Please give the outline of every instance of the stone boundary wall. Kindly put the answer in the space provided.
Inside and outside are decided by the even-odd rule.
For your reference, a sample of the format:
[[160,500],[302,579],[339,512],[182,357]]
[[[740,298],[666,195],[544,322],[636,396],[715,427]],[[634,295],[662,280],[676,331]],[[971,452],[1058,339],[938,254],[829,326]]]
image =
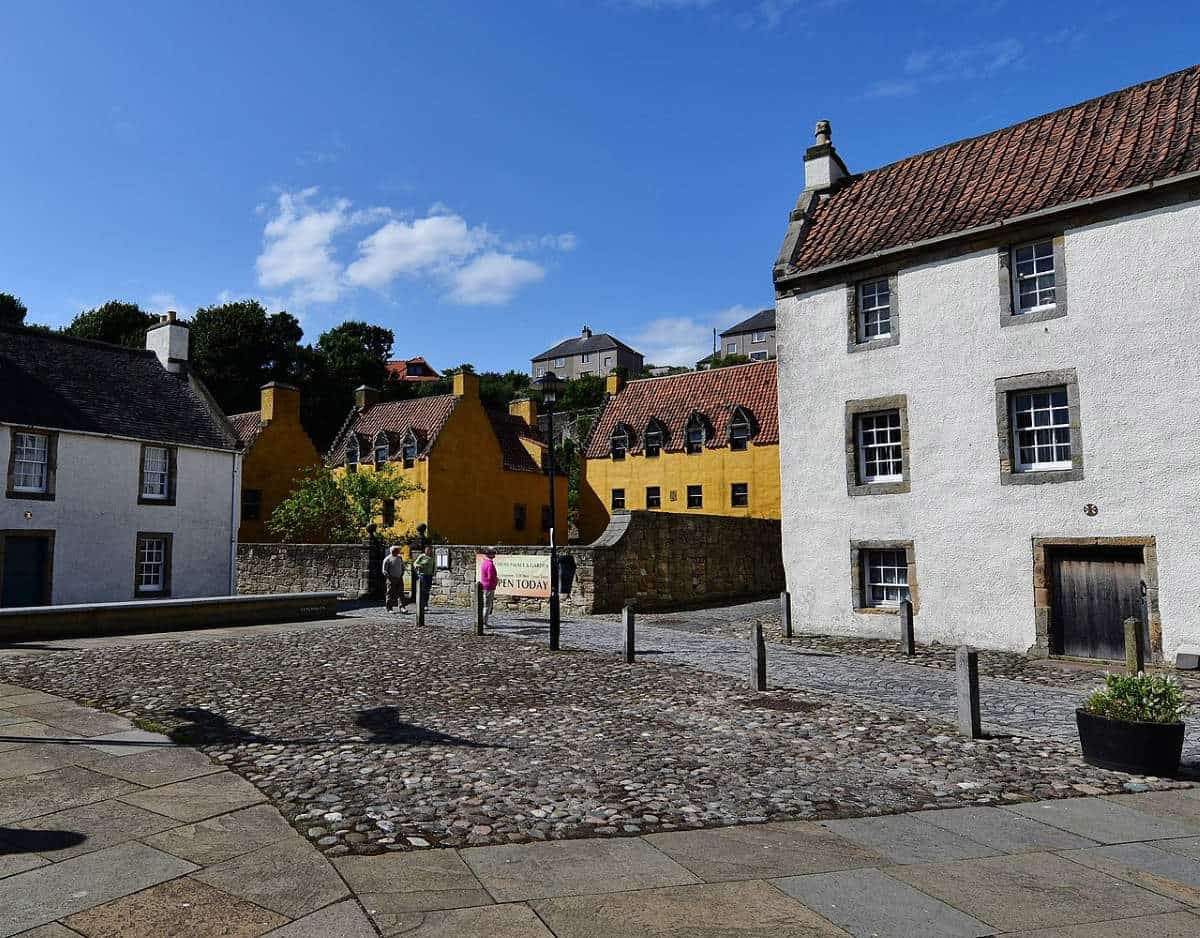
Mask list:
[[[780,521],[649,511],[616,512],[607,530],[593,545],[560,547],[560,597],[564,615],[617,612],[628,602],[643,610],[669,610],[776,595],[784,589]],[[267,593],[335,590],[348,599],[379,598],[376,571],[383,549],[361,545],[240,544],[238,559],[239,592]],[[474,593],[476,545],[438,545],[450,549],[450,568],[436,572],[431,603],[440,606],[471,607]],[[497,597],[498,610],[543,616],[549,613],[546,600]],[[496,546],[499,554],[547,555],[549,548],[534,546]]]

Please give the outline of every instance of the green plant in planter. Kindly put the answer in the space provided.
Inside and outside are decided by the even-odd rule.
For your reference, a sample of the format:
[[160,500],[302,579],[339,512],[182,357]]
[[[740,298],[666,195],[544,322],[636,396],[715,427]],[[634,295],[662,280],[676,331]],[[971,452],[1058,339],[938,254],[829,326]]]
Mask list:
[[1130,674],[1110,674],[1105,675],[1105,686],[1091,695],[1084,703],[1084,710],[1089,714],[1115,720],[1152,723],[1176,723],[1181,721],[1187,709],[1181,688],[1171,677],[1162,675]]

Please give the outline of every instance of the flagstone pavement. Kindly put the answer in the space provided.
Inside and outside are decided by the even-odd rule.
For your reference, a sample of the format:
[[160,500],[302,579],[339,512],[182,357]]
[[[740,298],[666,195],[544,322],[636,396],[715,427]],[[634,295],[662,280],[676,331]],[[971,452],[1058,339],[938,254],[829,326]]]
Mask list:
[[1027,938],[1190,938],[1200,935],[1200,789],[1187,789],[817,822],[798,821],[598,839],[326,858],[289,826],[256,788],[199,752],[44,691],[0,683],[0,937],[211,936],[330,938],[387,935],[508,938],[718,938],[742,936],[781,938],[962,938],[1006,935]]

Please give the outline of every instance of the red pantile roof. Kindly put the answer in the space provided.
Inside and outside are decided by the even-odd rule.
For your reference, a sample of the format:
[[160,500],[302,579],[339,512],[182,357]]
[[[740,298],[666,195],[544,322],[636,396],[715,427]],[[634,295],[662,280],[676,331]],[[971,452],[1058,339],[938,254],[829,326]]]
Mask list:
[[389,379],[417,383],[437,381],[440,377],[437,371],[430,366],[423,357],[419,356],[411,359],[390,361],[386,363],[387,375]]
[[633,432],[631,452],[641,452],[644,432],[652,417],[663,424],[668,436],[664,449],[671,452],[683,451],[686,424],[693,413],[699,412],[707,419],[713,431],[707,445],[711,448],[728,447],[729,422],[736,408],[740,407],[749,413],[757,427],[753,445],[771,445],[779,443],[776,361],[766,361],[664,377],[631,381],[607,403],[596,423],[585,452],[586,458],[609,458],[612,433],[618,425],[628,426]]
[[233,428],[238,439],[243,445],[244,451],[248,451],[253,444],[262,429],[261,412],[257,411],[231,415],[227,418]]
[[372,442],[380,431],[387,433],[393,444],[404,437],[410,429],[415,429],[418,435],[425,443],[420,455],[425,455],[433,445],[457,404],[458,398],[451,394],[375,404],[364,412],[352,414],[335,439],[327,457],[327,462],[334,466],[344,463],[346,447],[350,434],[358,434],[360,441],[360,461],[369,462]]
[[504,469],[513,471],[541,472],[541,467],[522,443],[522,439],[531,440],[544,448],[544,440],[539,431],[529,426],[522,418],[503,412],[489,410],[487,414],[502,451]]
[[1199,65],[970,139],[959,141],[853,177],[814,208],[809,226],[788,265],[785,276],[845,262],[873,254],[1190,173],[1200,171],[1200,69]]

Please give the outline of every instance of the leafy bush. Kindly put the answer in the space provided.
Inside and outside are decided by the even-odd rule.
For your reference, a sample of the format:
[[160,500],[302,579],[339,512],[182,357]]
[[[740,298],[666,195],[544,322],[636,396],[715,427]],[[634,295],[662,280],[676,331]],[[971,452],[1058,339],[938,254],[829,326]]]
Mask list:
[[1169,676],[1136,674],[1106,674],[1104,688],[1095,692],[1085,701],[1084,708],[1088,713],[1111,719],[1135,722],[1172,723],[1180,721],[1187,709],[1182,692],[1178,684]]
[[383,499],[403,501],[421,488],[395,475],[392,471],[344,473],[336,475],[325,465],[317,465],[307,470],[296,482],[292,493],[272,513],[266,528],[288,543],[352,543],[361,540],[368,524],[381,514]]

